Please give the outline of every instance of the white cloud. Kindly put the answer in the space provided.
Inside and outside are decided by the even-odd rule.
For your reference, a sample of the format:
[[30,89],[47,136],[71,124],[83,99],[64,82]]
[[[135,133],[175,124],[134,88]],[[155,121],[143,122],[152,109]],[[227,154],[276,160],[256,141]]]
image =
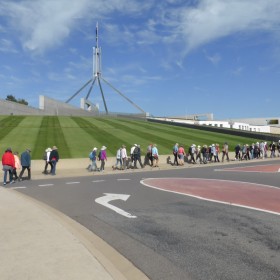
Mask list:
[[[86,22],[99,19],[113,12],[120,13],[138,13],[141,11],[141,3],[136,1],[124,0],[110,0],[106,1],[100,0],[81,0],[77,1],[59,0],[60,1],[52,0],[39,0],[35,1],[31,0],[17,1],[11,1],[5,0],[0,2],[0,15],[8,19],[10,26],[21,34],[21,40],[24,47],[28,50],[36,52],[43,52],[48,49],[62,44],[63,40],[68,37],[72,30],[76,28],[78,29],[80,21]],[[145,9],[146,6],[142,5]]]
[[280,15],[280,6],[278,0],[226,0],[199,0],[197,6],[178,10],[177,18],[179,17],[177,32],[181,37],[182,35],[186,44],[185,54],[198,47],[220,38],[241,32],[265,31],[274,34],[279,32]]

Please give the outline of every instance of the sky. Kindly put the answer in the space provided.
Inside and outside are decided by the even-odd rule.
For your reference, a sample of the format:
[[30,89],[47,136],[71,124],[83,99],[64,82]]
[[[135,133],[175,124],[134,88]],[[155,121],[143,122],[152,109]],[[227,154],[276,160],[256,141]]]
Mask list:
[[[30,106],[39,108],[39,94],[65,102],[94,77],[94,48],[96,44],[96,26],[98,21],[98,43],[101,48],[101,77],[145,111],[154,116],[182,116],[197,114],[214,113],[214,119],[279,117],[280,57],[280,0],[152,0],[146,1],[136,0],[0,0],[0,98],[4,99],[9,95],[26,100]],[[139,111],[101,79],[101,84],[109,112],[120,112],[135,113]],[[99,86],[96,82],[88,99],[92,102],[100,105],[100,110],[105,111]],[[88,85],[69,103],[80,107],[80,99],[87,96],[89,89]]]

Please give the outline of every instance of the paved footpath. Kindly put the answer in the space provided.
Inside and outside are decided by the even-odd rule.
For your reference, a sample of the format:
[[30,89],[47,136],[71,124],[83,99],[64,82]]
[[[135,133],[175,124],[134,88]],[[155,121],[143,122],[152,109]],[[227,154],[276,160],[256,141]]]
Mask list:
[[[137,280],[149,279],[131,263],[106,243],[84,227],[58,211],[44,204],[11,189],[1,186],[0,193],[0,280],[26,280],[48,280],[58,280],[84,279],[105,280],[109,279],[120,280],[130,279]],[[106,164],[104,172],[89,172],[85,169],[89,163],[89,159],[63,159],[58,162],[56,178],[82,176],[95,176],[121,172],[141,172],[141,169],[124,171],[112,170],[112,166],[115,162],[115,158],[109,158]],[[32,164],[32,180],[41,179],[48,179],[51,175],[43,175],[44,160],[34,160]],[[183,167],[175,167],[167,163],[166,156],[160,156],[160,168],[145,167],[145,171],[151,171],[181,168],[190,168],[200,166],[187,164]],[[3,179],[3,171],[0,175]],[[237,162],[232,161],[228,164]]]

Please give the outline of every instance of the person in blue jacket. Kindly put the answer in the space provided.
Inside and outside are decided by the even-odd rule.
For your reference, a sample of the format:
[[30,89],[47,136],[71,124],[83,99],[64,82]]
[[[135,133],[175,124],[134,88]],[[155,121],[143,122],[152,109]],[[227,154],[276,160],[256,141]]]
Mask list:
[[28,173],[28,180],[31,180],[31,154],[30,156],[31,151],[30,149],[26,149],[21,155],[21,161],[22,169],[19,175],[18,181],[22,181],[22,176],[26,169],[27,169]]

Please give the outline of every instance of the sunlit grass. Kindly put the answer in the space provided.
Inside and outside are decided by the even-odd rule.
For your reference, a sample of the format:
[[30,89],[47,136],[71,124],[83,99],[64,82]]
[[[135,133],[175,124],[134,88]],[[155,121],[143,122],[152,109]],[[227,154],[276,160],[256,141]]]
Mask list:
[[101,118],[84,117],[44,116],[0,116],[0,147],[2,154],[7,147],[11,147],[15,151],[23,152],[27,148],[32,148],[32,159],[41,159],[45,149],[48,147],[57,146],[61,158],[74,158],[87,157],[92,148],[96,146],[99,150],[103,145],[107,146],[107,152],[108,156],[115,156],[117,149],[123,144],[127,146],[128,155],[132,145],[136,143],[141,145],[142,153],[146,152],[146,147],[151,143],[156,143],[160,154],[172,154],[172,148],[176,142],[185,146],[186,150],[192,144],[209,146],[214,143],[222,144],[226,141],[228,141],[231,152],[237,144],[250,144],[258,139],[247,138],[213,132],[148,122],[121,118],[111,118],[107,117]]

